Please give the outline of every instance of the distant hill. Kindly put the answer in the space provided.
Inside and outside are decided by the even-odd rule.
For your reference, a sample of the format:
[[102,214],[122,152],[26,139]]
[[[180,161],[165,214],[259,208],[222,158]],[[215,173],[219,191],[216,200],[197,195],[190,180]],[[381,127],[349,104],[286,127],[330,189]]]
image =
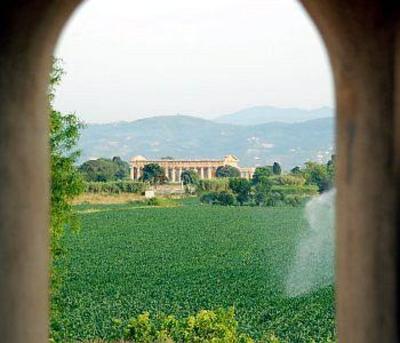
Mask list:
[[318,109],[311,110],[307,110],[296,108],[281,108],[269,106],[258,106],[256,107],[247,108],[234,113],[222,116],[216,118],[215,121],[221,123],[237,125],[247,125],[245,126],[262,124],[272,122],[283,122],[292,123],[334,116],[333,109],[328,107],[322,107]]
[[220,123],[193,117],[180,115],[176,116],[153,117],[130,122],[123,122],[107,124],[89,124],[83,133],[79,143],[83,153],[81,159],[83,161],[91,158],[119,156],[127,161],[134,155],[143,155],[149,158],[159,158],[163,156],[172,156],[176,158],[221,158],[227,154],[232,153],[239,156],[241,166],[252,166],[263,165],[278,161],[286,168],[290,168],[307,160],[327,160],[333,150],[334,125],[333,118],[325,118],[296,123],[271,123],[249,126],[242,126]]

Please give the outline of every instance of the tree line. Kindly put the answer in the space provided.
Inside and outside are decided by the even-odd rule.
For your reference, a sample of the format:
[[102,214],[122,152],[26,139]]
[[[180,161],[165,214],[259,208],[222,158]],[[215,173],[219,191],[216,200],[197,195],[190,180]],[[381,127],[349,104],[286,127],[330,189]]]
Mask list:
[[281,166],[276,161],[274,164],[256,168],[252,178],[248,179],[230,175],[224,178],[224,182],[216,180],[200,180],[197,191],[202,202],[214,205],[223,205],[230,206],[237,205],[241,206],[245,205],[256,206],[296,206],[303,205],[310,197],[328,190],[333,187],[334,183],[335,169],[335,155],[326,163],[308,162],[302,167],[298,166],[285,173],[282,170]]

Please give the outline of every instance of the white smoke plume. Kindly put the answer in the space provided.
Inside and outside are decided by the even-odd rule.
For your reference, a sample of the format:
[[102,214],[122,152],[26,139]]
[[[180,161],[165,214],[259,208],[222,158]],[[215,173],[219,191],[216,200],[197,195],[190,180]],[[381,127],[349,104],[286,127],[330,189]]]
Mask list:
[[329,191],[311,199],[306,205],[305,210],[305,215],[309,225],[298,243],[294,262],[290,268],[286,282],[286,291],[288,296],[293,297],[304,295],[320,288],[333,284],[334,280],[334,262],[335,240],[335,200],[336,190],[334,189]]

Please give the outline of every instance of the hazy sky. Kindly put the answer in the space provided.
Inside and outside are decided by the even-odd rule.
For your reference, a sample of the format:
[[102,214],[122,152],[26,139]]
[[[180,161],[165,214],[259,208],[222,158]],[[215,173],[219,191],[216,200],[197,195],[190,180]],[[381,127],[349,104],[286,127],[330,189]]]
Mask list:
[[88,122],[107,122],[121,120],[132,120],[152,115],[190,114],[207,118],[237,111],[246,107],[261,105],[312,108],[333,104],[333,96],[331,74],[325,50],[318,33],[300,5],[294,0],[145,0],[88,0],[75,14],[67,26],[60,40],[56,54],[64,60],[67,74],[58,92],[56,106],[61,111],[76,111],[82,119]]

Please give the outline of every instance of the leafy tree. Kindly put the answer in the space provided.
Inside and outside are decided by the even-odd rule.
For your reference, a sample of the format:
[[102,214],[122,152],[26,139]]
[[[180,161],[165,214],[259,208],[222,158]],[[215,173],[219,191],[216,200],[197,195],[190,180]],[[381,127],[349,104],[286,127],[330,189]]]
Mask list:
[[329,189],[331,186],[327,169],[325,165],[314,162],[306,162],[303,171],[304,178],[306,179],[306,184],[310,185],[314,184],[318,186],[319,192],[323,192]]
[[79,168],[80,171],[86,180],[87,181],[101,182],[121,180],[127,178],[129,174],[129,164],[118,157],[114,157],[113,159],[100,158],[96,160],[90,160],[83,163]]
[[255,187],[255,201],[257,205],[262,206],[267,204],[268,198],[269,198],[273,183],[271,179],[267,176],[263,176],[259,178],[258,182]]
[[166,182],[167,180],[165,174],[165,170],[158,164],[155,163],[151,163],[146,165],[143,169],[143,173],[142,180],[146,182],[150,182],[152,184],[161,184]]
[[192,193],[194,190],[194,186],[197,186],[199,183],[199,176],[197,172],[193,170],[184,170],[181,174],[181,179],[187,193]]
[[60,60],[54,59],[52,69],[50,75],[50,81],[48,91],[49,108],[50,130],[49,136],[50,152],[51,174],[51,223],[50,227],[51,235],[51,248],[53,259],[57,257],[62,251],[60,240],[66,226],[73,228],[78,228],[78,221],[71,203],[72,199],[84,191],[84,184],[81,176],[75,165],[80,153],[76,147],[83,125],[75,114],[64,114],[54,109],[55,88],[59,85],[64,74]]
[[221,166],[217,168],[216,172],[216,176],[220,178],[225,177],[240,177],[240,171],[238,168],[228,165],[224,166]]
[[290,170],[290,173],[294,175],[301,175],[302,172],[300,167],[298,166],[296,166]]
[[278,162],[274,162],[272,168],[273,174],[276,175],[281,175],[282,172],[280,164]]
[[112,159],[112,160],[118,167],[118,168],[115,174],[115,179],[120,180],[126,179],[129,175],[129,173],[130,167],[128,162],[124,161],[118,156],[114,156]]
[[[75,114],[64,114],[54,109],[55,88],[60,84],[64,72],[60,60],[54,59],[50,77],[48,90],[49,114],[49,135],[50,157],[50,179],[51,183],[50,192],[50,248],[51,258],[50,289],[52,298],[58,296],[63,275],[61,271],[54,268],[56,261],[60,259],[64,251],[61,244],[61,239],[64,233],[65,228],[75,229],[79,229],[79,222],[76,214],[71,204],[72,199],[84,191],[84,185],[82,177],[76,167],[76,162],[79,156],[79,152],[76,147],[83,125]],[[56,338],[60,311],[52,301],[51,304],[52,317],[51,324],[51,336]]]
[[335,179],[336,171],[336,156],[334,155],[332,155],[330,160],[328,161],[326,166],[327,170],[328,177],[329,181],[331,187],[333,187]]
[[250,198],[251,188],[251,182],[248,180],[244,178],[231,178],[229,181],[229,186],[233,193],[236,195],[236,199],[240,205],[242,205],[247,202],[248,202]]
[[262,177],[269,177],[273,175],[272,166],[266,166],[262,167],[257,167],[254,172],[252,180],[253,184],[257,184]]
[[230,192],[224,191],[222,191],[217,193],[217,204],[224,206],[230,206],[234,205],[235,201],[235,199],[234,195]]
[[199,181],[199,177],[197,172],[193,170],[184,170],[181,175],[181,179],[184,185],[197,185]]
[[302,186],[304,185],[306,181],[302,174],[297,175],[293,175],[288,174],[284,175],[275,175],[269,178],[273,185],[293,185]]
[[206,192],[201,195],[200,200],[201,202],[206,203],[212,205],[216,205],[231,206],[235,204],[235,196],[229,191],[214,191],[210,192]]

